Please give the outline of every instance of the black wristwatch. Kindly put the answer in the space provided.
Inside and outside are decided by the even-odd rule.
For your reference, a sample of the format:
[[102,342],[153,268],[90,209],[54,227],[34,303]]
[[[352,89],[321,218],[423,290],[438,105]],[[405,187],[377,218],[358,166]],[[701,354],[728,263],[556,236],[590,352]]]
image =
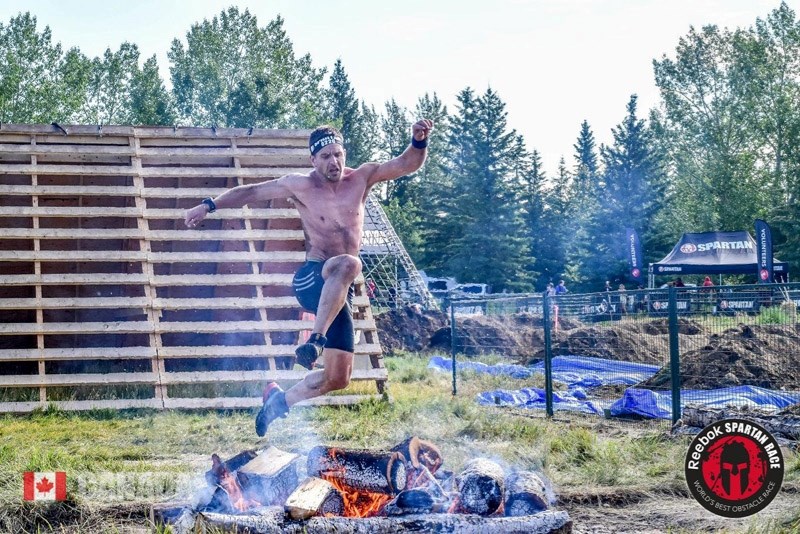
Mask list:
[[217,208],[212,198],[209,197],[202,200],[203,205],[204,203],[208,208],[208,212],[211,213],[215,212]]

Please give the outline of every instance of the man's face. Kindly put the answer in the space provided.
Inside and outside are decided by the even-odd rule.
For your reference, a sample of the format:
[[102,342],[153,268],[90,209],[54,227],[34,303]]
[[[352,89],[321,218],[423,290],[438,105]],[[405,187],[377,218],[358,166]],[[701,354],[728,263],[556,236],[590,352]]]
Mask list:
[[311,157],[311,162],[316,172],[330,182],[337,182],[341,180],[345,166],[345,157],[346,153],[343,146],[335,142],[324,147]]

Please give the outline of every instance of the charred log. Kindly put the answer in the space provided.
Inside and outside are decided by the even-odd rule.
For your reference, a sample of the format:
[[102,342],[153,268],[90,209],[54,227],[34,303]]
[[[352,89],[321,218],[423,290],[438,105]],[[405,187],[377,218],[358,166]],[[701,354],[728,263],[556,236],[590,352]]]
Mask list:
[[513,474],[506,478],[505,483],[504,512],[506,516],[519,516],[536,514],[549,508],[549,500],[547,496],[547,488],[542,478],[536,472],[524,471]]
[[152,505],[150,511],[150,524],[155,528],[169,527],[171,532],[177,533],[185,533],[192,532],[194,528],[196,514],[191,504],[182,502],[171,502],[169,503],[161,503]]
[[410,515],[395,517],[376,517],[355,519],[315,517],[305,522],[285,524],[283,532],[290,534],[327,534],[333,532],[341,534],[408,533],[417,532],[436,533],[482,534],[491,533],[518,534],[567,534],[572,532],[572,524],[566,511],[546,511],[532,516],[487,518],[475,515],[439,514]]
[[383,511],[385,515],[390,516],[395,515],[418,514],[430,513],[433,509],[434,505],[434,500],[431,494],[424,490],[420,489],[406,490],[400,493],[385,506]]
[[457,478],[457,482],[459,494],[459,506],[464,512],[486,516],[495,513],[503,502],[504,490],[504,473],[502,468],[497,464],[487,459],[479,458],[467,462]]
[[493,532],[499,532],[513,534],[568,534],[572,532],[572,523],[567,512],[561,511],[547,511],[530,516],[489,518],[473,515],[439,514],[412,515],[397,517],[377,517],[353,519],[336,517],[314,517],[306,521],[296,521],[286,520],[282,509],[278,507],[269,507],[257,510],[253,515],[234,515],[211,513],[202,513],[198,515],[197,527],[199,531],[217,529],[227,532],[247,532],[251,534],[328,534],[332,532],[339,534],[408,533],[417,532],[436,533],[483,534]]
[[315,515],[330,515],[341,516],[344,511],[344,501],[340,492],[329,482],[320,478],[309,477],[289,495],[284,506],[292,519],[306,519]]
[[407,439],[390,449],[395,452],[400,452],[405,458],[415,469],[419,469],[421,465],[427,467],[431,473],[435,473],[443,463],[441,452],[437,446],[430,442],[414,436]]
[[216,485],[220,483],[220,479],[223,473],[230,473],[234,472],[258,456],[258,452],[251,450],[246,450],[239,453],[228,460],[224,461],[216,454],[212,454],[212,468],[205,473],[205,478],[209,485]]
[[407,482],[405,465],[403,456],[399,452],[346,449],[331,447],[319,446],[314,448],[308,453],[307,464],[307,471],[309,476],[315,476],[336,482],[355,491],[393,495],[405,489]]
[[198,514],[195,527],[198,532],[214,531],[233,532],[247,532],[253,534],[281,534],[284,530],[284,523],[285,513],[282,507],[272,506],[254,509],[245,514],[229,514],[210,512],[202,512]]

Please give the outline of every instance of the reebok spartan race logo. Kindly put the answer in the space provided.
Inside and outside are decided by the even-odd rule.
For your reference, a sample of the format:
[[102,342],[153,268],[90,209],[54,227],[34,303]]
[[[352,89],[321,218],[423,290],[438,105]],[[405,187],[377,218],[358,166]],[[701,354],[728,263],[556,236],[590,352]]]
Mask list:
[[725,419],[707,426],[694,438],[686,455],[685,474],[690,492],[703,507],[718,515],[731,518],[739,518],[752,515],[765,508],[779,492],[783,481],[784,465],[780,448],[773,436],[761,426],[750,421],[738,419]]

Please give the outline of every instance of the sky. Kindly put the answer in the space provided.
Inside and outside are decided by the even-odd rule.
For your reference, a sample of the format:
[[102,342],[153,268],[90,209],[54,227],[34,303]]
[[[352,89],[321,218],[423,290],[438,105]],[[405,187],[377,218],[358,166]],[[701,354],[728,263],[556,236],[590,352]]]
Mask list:
[[[455,113],[456,94],[468,86],[480,95],[490,88],[506,103],[508,125],[523,136],[529,150],[539,150],[548,176],[553,176],[562,155],[572,167],[574,147],[583,120],[588,121],[598,145],[613,143],[611,128],[623,121],[631,94],[639,96],[639,115],[643,118],[660,100],[653,78],[652,60],[673,56],[679,39],[693,26],[748,27],[781,5],[778,0],[407,0],[276,0],[242,1],[185,0],[0,0],[0,23],[5,23],[19,12],[28,11],[37,17],[39,31],[49,25],[53,40],[66,48],[76,46],[91,58],[128,41],[138,45],[143,60],[155,54],[165,81],[169,87],[169,62],[166,55],[174,38],[184,40],[191,25],[213,17],[231,5],[251,11],[262,27],[279,15],[297,55],[310,54],[315,68],[327,67],[329,74],[336,60],[341,59],[357,97],[381,111],[390,98],[411,111],[424,93],[436,94]],[[786,3],[795,10],[795,0]]]

